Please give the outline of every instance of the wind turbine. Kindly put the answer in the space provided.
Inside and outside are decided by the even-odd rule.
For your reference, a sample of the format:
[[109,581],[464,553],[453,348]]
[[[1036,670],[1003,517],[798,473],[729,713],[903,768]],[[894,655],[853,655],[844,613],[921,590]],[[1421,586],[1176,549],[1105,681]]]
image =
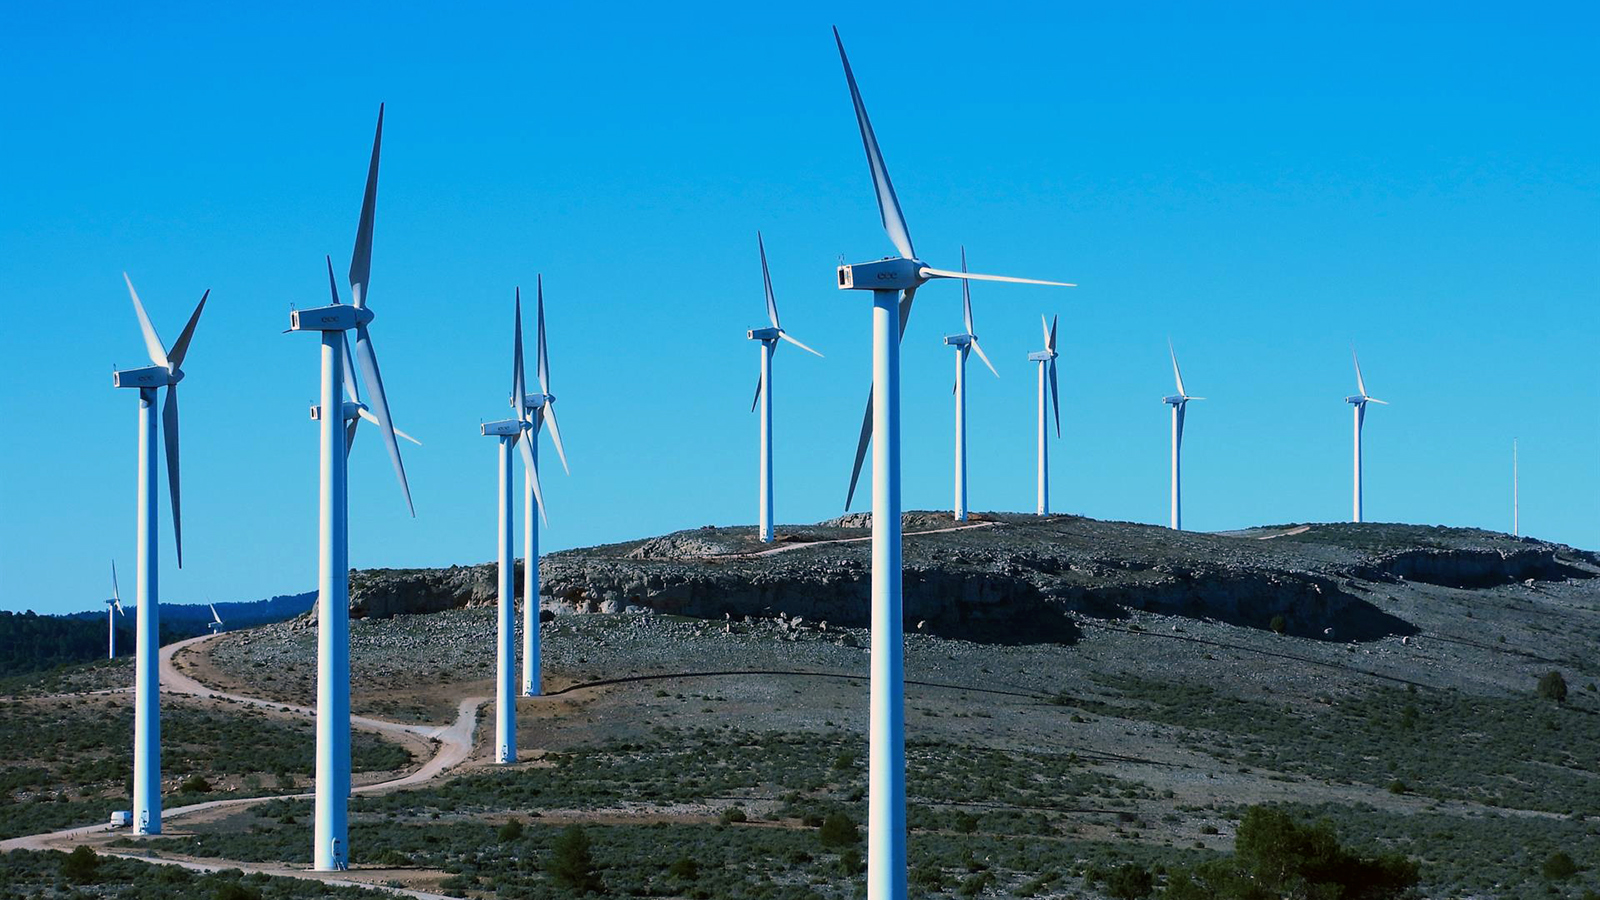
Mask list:
[[206,624],[208,629],[213,635],[221,632],[224,624],[216,610],[214,604],[208,602],[208,606],[213,616],[213,621]]
[[[998,373],[982,349],[975,332],[971,308],[969,282],[962,280],[964,328],[963,334],[945,336],[945,345],[954,347],[956,352],[955,403],[955,460],[954,521],[963,522],[968,520],[966,463],[966,395],[965,366],[969,352],[974,351],[998,379]],[[961,249],[961,272],[967,272],[964,245]]]
[[[319,475],[318,688],[313,863],[318,872],[348,868],[348,802],[351,766],[350,743],[348,570],[347,417],[319,414]],[[372,243],[383,117],[381,104],[349,275],[352,304],[339,304],[336,290],[330,306],[290,311],[290,331],[317,332],[321,338],[321,380],[319,410],[345,409],[341,396],[355,375],[346,332],[353,329],[357,333],[354,363],[358,365],[371,399],[370,417],[381,428],[389,455],[412,516],[414,510],[369,330],[374,314],[368,306]]]
[[899,349],[917,288],[933,278],[954,278],[1041,284],[1062,284],[1001,276],[981,275],[931,268],[916,257],[910,235],[836,27],[834,34],[849,87],[885,230],[899,255],[872,262],[837,267],[839,289],[873,291],[873,378],[845,507],[849,507],[870,439],[873,446],[873,467],[868,859],[867,882],[869,900],[890,900],[907,896],[903,644],[899,405]]
[[538,539],[538,525],[534,516],[534,506],[538,506],[540,518],[544,519],[544,504],[538,478],[538,435],[544,423],[548,421],[553,444],[566,472],[570,473],[564,451],[554,408],[556,397],[551,391],[545,328],[541,274],[537,281],[536,373],[540,383],[541,393],[527,393],[525,387],[519,290],[517,296],[514,381],[510,402],[529,437],[521,443],[524,466],[524,561],[523,669],[522,690],[523,696],[539,696],[542,692],[542,676],[539,611],[540,581]]
[[1353,522],[1360,524],[1363,520],[1363,496],[1362,481],[1363,477],[1362,434],[1366,404],[1373,403],[1387,406],[1387,402],[1368,396],[1356,351],[1352,345],[1352,355],[1358,381],[1358,394],[1346,397],[1345,401],[1353,406],[1354,420],[1354,439]]
[[126,616],[121,604],[117,583],[115,564],[113,559],[112,564],[113,588],[113,597],[104,601],[108,607],[108,659],[115,659],[116,652],[115,616]]
[[154,328],[128,276],[124,275],[152,366],[113,372],[113,387],[138,389],[140,406],[138,510],[136,580],[135,730],[134,738],[133,827],[136,834],[159,834],[161,829],[158,632],[159,610],[156,494],[157,490],[155,398],[158,387],[167,387],[162,413],[171,506],[178,567],[182,566],[179,461],[179,409],[176,387],[185,375],[181,367],[210,290],[206,290],[169,354]]
[[1181,530],[1181,448],[1187,401],[1207,399],[1206,398],[1187,395],[1181,377],[1181,372],[1169,337],[1169,352],[1172,362],[1177,394],[1163,398],[1163,402],[1172,407],[1171,484],[1171,498],[1170,527],[1174,530]]
[[767,310],[771,327],[747,330],[747,339],[760,341],[760,376],[752,405],[752,412],[760,405],[759,541],[770,542],[774,538],[773,515],[772,442],[771,365],[779,340],[787,341],[819,357],[821,353],[795,339],[781,327],[777,310],[762,239],[758,231],[758,246],[761,260]]
[[1518,454],[1517,441],[1514,437],[1513,446],[1513,537],[1520,537],[1519,508]]
[[1028,360],[1038,363],[1037,444],[1037,514],[1043,516],[1048,515],[1049,507],[1048,456],[1046,408],[1046,383],[1048,379],[1049,396],[1055,419],[1057,438],[1060,439],[1060,428],[1057,371],[1056,329],[1058,317],[1053,317],[1047,326],[1041,314],[1041,324],[1044,334],[1045,350],[1029,353]]

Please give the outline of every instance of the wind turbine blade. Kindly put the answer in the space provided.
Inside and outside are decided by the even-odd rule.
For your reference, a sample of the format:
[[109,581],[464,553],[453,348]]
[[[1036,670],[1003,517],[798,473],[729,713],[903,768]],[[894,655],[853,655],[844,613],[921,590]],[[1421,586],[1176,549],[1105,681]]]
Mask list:
[[1057,328],[1059,315],[1052,317],[1049,331],[1047,337],[1047,349],[1052,353],[1056,352],[1057,338]]
[[1050,350],[1051,340],[1051,336],[1049,324],[1042,313],[1041,316],[1041,325],[1043,338],[1046,350]]
[[[530,434],[527,439],[519,442],[520,450],[542,523],[547,527],[548,521],[539,478],[537,464],[533,455],[532,442],[536,436]],[[536,560],[527,564],[537,564]]]
[[998,378],[999,376],[997,371],[982,349],[975,337],[970,345],[984,363],[994,375]]
[[341,332],[341,339],[343,351],[345,376],[344,380],[346,393],[353,402],[361,403],[359,383],[357,372],[351,352],[349,343],[348,332]]
[[[970,301],[970,292],[969,281],[965,278],[961,279],[963,293],[963,310],[965,330],[968,335],[975,335],[975,331]],[[964,244],[961,248],[961,273],[968,273]]]
[[916,291],[915,287],[903,291],[902,298],[898,306],[900,335],[902,340],[907,327]]
[[1367,394],[1365,388],[1361,369],[1359,365],[1359,360],[1355,349],[1352,344],[1352,356],[1358,380],[1358,394],[1365,398]]
[[763,387],[763,379],[758,377],[758,380],[751,407],[751,412],[754,412],[759,402]]
[[169,354],[170,363],[175,367],[181,367],[187,352],[188,347],[209,294],[209,290],[207,288],[195,309]]
[[779,337],[783,340],[793,344],[819,357],[824,357],[821,353],[794,338],[788,332],[779,329]]
[[836,26],[834,34],[844,68],[876,193],[883,226],[889,238],[903,258],[916,259],[908,228],[871,125],[855,79]]
[[518,420],[525,420],[526,404],[526,394],[524,357],[520,305],[520,287],[515,290],[514,339],[514,369],[511,402],[512,407],[516,410]]
[[358,230],[349,273],[353,304],[358,308],[366,306],[369,293],[371,258],[383,120],[384,107],[381,103],[359,221]]
[[357,326],[356,356],[369,390],[372,410],[376,416],[398,479],[403,490],[408,507],[413,517],[415,513],[381,377],[369,331],[366,324]]
[[[872,436],[873,402],[873,392],[870,386],[860,437],[857,448],[845,509],[848,510],[858,483],[868,444]],[[898,307],[899,319],[899,331],[902,339],[905,332],[913,305],[916,288],[911,288],[904,291]]]
[[334,305],[340,305],[340,300],[333,268],[331,262],[331,256],[325,255],[330,287],[331,300]]
[[[377,417],[365,408],[358,408],[358,414],[359,418],[370,422],[381,427],[382,424]],[[396,427],[395,432],[396,436],[411,442],[416,445],[421,446],[422,442],[401,430]],[[354,432],[354,423],[352,420],[351,431]]]
[[346,425],[346,459],[348,460],[353,450],[353,444],[359,429],[358,426],[362,417],[358,411],[358,417],[348,421]]
[[1366,402],[1376,403],[1382,405],[1389,405],[1387,401],[1383,401],[1375,398],[1369,397],[1365,397]]
[[120,604],[120,595],[118,585],[115,562],[116,561],[112,560],[111,567],[113,579],[113,599]]
[[553,444],[563,465],[564,472],[570,475],[570,471],[567,462],[554,409],[554,401],[547,401],[543,409],[544,420],[548,423]]
[[169,360],[163,344],[145,310],[126,273],[123,274],[133,303],[147,349],[147,353],[153,364],[164,367],[169,367]]
[[768,316],[773,328],[781,330],[781,326],[777,309],[767,261],[764,250],[764,243],[758,230],[758,246],[761,261],[766,303]]
[[1183,383],[1181,378],[1181,374],[1171,339],[1169,338],[1169,353],[1174,371],[1177,394],[1181,397],[1186,395]]
[[215,608],[214,604],[208,602],[208,606],[213,615],[213,618],[216,624],[220,625],[224,624],[220,618]]
[[179,413],[176,384],[168,386],[162,414],[169,483],[169,494],[172,508],[174,537],[177,550],[177,562],[180,569],[182,565],[180,494]]
[[943,278],[1040,285],[1076,287],[1076,283],[1068,283],[1008,276],[981,274],[959,271],[943,270],[925,266],[920,269],[920,274],[925,278]]
[[868,446],[872,437],[873,413],[873,391],[870,386],[860,434],[854,460],[854,464],[847,494],[847,500],[844,508],[847,512],[850,507],[863,465]]
[[1049,362],[1049,376],[1052,406],[1053,410],[1057,435],[1059,440],[1061,434],[1060,425],[1058,391],[1057,364],[1053,357]]
[[542,293],[542,274],[537,277],[537,376],[543,393],[550,394],[550,384],[543,298]]

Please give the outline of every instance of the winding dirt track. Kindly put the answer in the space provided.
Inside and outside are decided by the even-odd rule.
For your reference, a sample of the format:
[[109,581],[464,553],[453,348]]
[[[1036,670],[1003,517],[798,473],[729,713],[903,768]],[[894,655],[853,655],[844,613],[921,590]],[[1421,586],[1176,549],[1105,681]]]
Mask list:
[[[396,779],[353,787],[352,793],[372,793],[418,785],[435,779],[469,759],[479,711],[489,698],[471,697],[461,700],[454,723],[442,726],[411,725],[352,715],[352,727],[391,735],[414,745],[420,740],[435,749],[432,756],[419,768]],[[432,900],[445,895],[358,880],[360,872],[318,873],[302,868],[280,864],[208,861],[167,857],[152,858],[139,850],[99,847],[97,852],[205,872],[236,868],[245,872],[317,880],[333,885],[359,887]],[[214,690],[178,670],[172,661],[177,653],[217,636],[204,635],[160,648],[161,692],[244,704],[310,717],[316,712],[305,707]],[[0,842],[0,851],[68,849],[87,840],[108,835],[104,823],[21,837]],[[311,799],[315,794],[301,793],[210,801],[163,810],[163,825],[208,812],[246,807],[278,799]],[[365,870],[373,877],[394,878],[393,870]]]

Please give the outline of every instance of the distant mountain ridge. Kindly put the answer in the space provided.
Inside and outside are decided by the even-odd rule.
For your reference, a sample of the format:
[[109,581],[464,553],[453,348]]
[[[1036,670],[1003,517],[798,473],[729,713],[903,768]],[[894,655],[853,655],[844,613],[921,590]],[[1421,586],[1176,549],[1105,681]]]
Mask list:
[[[39,615],[30,610],[22,612],[0,611],[0,677],[16,676],[105,658],[107,649],[106,610],[102,609],[63,615]],[[315,591],[298,594],[280,595],[261,600],[216,603],[217,611],[228,629],[251,627],[289,619],[305,613],[315,601]],[[160,603],[160,645],[205,633],[212,616],[208,604]],[[135,643],[134,607],[127,604],[127,615],[116,617],[116,644],[119,657],[133,654]]]

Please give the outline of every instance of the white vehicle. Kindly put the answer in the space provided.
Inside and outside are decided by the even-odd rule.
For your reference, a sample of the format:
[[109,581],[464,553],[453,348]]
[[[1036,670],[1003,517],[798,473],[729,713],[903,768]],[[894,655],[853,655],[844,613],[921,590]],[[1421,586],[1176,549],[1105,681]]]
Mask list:
[[115,811],[111,813],[109,825],[109,829],[125,828],[130,827],[132,823],[132,816],[131,811]]

